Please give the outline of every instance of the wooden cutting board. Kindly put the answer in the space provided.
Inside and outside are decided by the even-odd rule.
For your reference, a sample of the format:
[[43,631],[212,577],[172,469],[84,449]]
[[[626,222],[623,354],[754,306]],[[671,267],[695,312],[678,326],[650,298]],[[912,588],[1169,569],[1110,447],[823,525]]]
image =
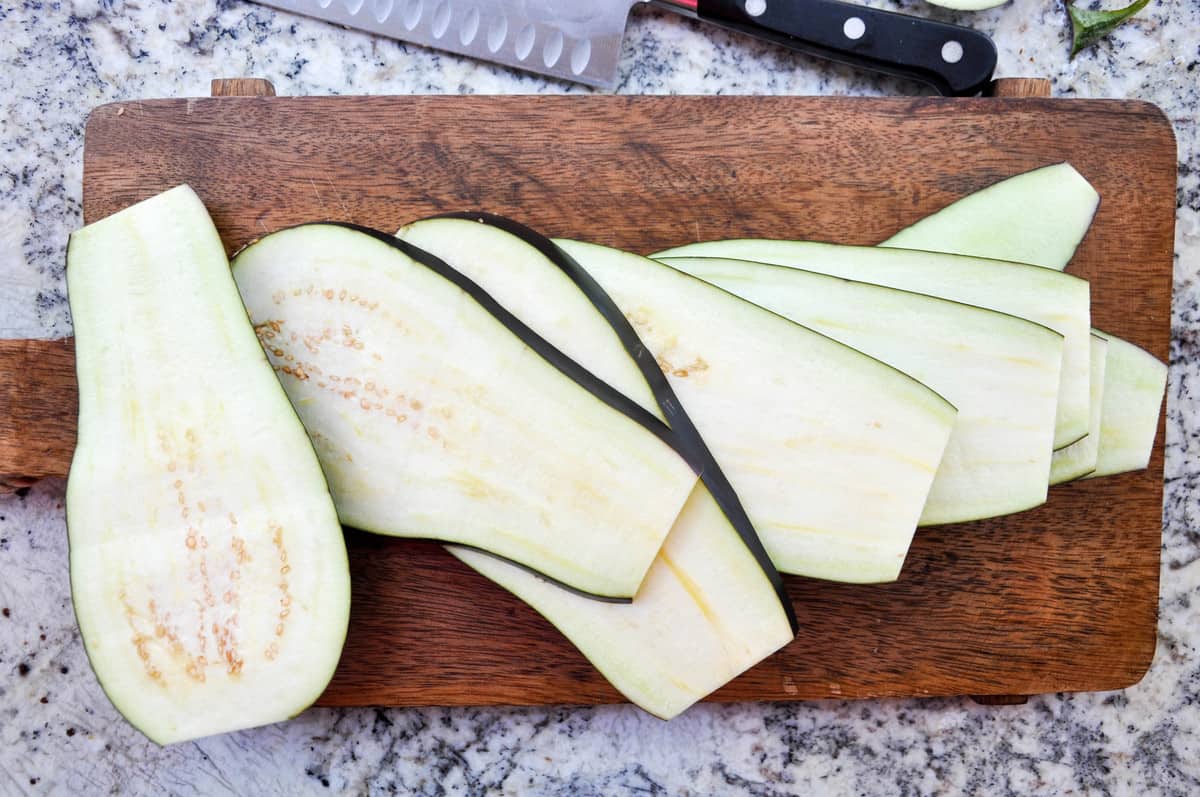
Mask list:
[[[1157,108],[1140,102],[1031,99],[676,97],[472,97],[230,97],[117,103],[94,110],[86,129],[83,202],[88,223],[184,181],[207,203],[229,251],[274,228],[315,219],[350,220],[388,230],[439,210],[482,209],[512,216],[546,232],[647,252],[700,239],[765,235],[871,244],[968,192],[1034,167],[1068,159],[1103,195],[1102,209],[1069,270],[1092,281],[1095,324],[1165,357],[1168,351],[1176,166],[1171,126]],[[1141,679],[1155,651],[1163,473],[1162,428],[1149,470],[1053,488],[1048,505],[993,521],[920,530],[898,584],[854,587],[795,578],[787,580],[801,624],[795,643],[715,694],[722,701],[906,695],[1010,695],[1122,688]],[[338,673],[320,702],[329,705],[588,704],[620,701],[620,696],[539,616],[429,543],[393,540],[350,531],[353,595],[351,629]],[[75,399],[71,341],[0,342],[0,470],[8,484],[66,473],[74,436]],[[220,91],[272,93],[268,84],[219,84]]]

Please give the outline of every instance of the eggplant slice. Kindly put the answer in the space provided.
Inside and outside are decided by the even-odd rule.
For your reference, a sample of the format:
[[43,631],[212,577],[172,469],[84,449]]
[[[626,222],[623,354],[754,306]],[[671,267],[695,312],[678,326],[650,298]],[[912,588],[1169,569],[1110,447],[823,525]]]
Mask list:
[[1052,329],[1065,337],[1055,430],[1054,449],[1063,448],[1084,437],[1088,431],[1090,386],[1090,290],[1087,281],[1036,266],[932,252],[799,241],[744,239],[705,242],[685,245],[652,255],[656,260],[683,257],[717,257],[773,264],[934,296],[1027,319]]
[[696,472],[672,449],[668,427],[561,355],[461,274],[435,258],[386,234],[321,222],[272,233],[244,249],[234,260],[233,274],[270,359],[316,447],[342,522],[374,533],[464,543],[509,559],[585,593],[605,598],[632,598],[696,482]]
[[231,277],[222,243],[201,201],[188,186],[180,186],[75,232],[69,243],[67,276],[74,327],[80,401],[78,440],[67,487],[72,596],[85,647],[100,683],[121,714],[154,741],[163,744],[280,721],[299,713],[320,695],[335,669],[346,634],[350,597],[348,565],[342,532],[313,448],[263,355]]
[[700,278],[898,368],[945,396],[960,412],[921,516],[921,525],[962,522],[1022,511],[1044,503],[1047,498],[1064,337],[1048,328],[1014,316],[930,296],[786,267],[715,258],[666,258],[661,262]]
[[951,253],[1023,263],[1060,269],[1069,261],[1089,229],[1100,203],[1100,196],[1091,184],[1068,163],[1064,162],[1039,168],[1002,180],[962,198],[906,228],[884,241],[880,246]]
[[[400,231],[404,238],[436,253],[442,241],[451,241],[464,260],[453,263],[491,292],[522,297],[521,281],[538,279],[539,270],[498,268],[488,255],[496,238],[512,233],[528,242],[527,261],[545,270],[561,268],[620,334],[655,393],[668,397],[662,408],[673,430],[687,432],[691,424],[727,478],[779,570],[860,584],[896,579],[954,420],[955,409],[936,393],[892,368],[701,281],[625,252],[564,242],[557,247],[516,224],[480,213],[418,222]],[[553,320],[542,316],[543,333],[553,339]],[[528,311],[533,314],[547,302],[539,298]],[[686,411],[679,420],[671,416],[678,407]],[[527,308],[510,308],[524,319]],[[565,289],[561,301],[572,301]],[[720,503],[723,491],[713,488]]]

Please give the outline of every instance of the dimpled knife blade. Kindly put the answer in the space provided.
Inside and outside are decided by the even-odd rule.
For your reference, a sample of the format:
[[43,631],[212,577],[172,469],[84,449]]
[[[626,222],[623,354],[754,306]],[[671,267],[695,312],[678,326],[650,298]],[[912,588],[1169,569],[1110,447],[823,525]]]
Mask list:
[[622,38],[630,10],[638,0],[256,0],[265,5],[357,29],[550,76],[610,89],[615,82]]

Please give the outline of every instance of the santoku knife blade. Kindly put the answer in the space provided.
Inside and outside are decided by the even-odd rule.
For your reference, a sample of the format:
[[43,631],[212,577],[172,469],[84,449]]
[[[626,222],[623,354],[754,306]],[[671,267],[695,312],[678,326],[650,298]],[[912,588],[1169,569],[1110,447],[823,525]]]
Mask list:
[[646,2],[821,57],[924,82],[943,94],[968,95],[980,92],[990,80],[996,63],[996,47],[986,35],[967,28],[832,0],[258,0],[266,5],[398,39],[593,86],[610,87],[615,83],[622,39],[631,8],[639,2]]

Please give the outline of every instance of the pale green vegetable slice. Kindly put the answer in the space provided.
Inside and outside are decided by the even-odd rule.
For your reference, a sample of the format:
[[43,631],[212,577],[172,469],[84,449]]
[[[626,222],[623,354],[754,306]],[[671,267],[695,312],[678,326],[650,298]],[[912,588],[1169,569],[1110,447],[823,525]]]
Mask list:
[[1144,350],[1115,336],[1097,331],[1107,341],[1107,365],[1105,374],[1104,399],[1100,424],[1100,442],[1096,468],[1086,478],[1091,478],[1147,468],[1153,450],[1168,373],[1166,365]]
[[863,583],[889,581],[897,578],[957,414],[950,402],[920,382],[864,354],[675,269],[626,252],[572,241],[556,242],[600,283],[629,319],[660,366],[743,501],[773,561],[781,571],[825,579]]
[[1046,501],[1064,337],[1049,329],[1021,318],[929,296],[786,267],[717,258],[663,258],[663,263],[698,277],[900,369],[938,392],[958,408],[957,420],[921,516],[922,525],[967,521],[1025,510]]
[[1056,331],[1064,337],[1064,349],[1053,447],[1062,448],[1082,438],[1088,431],[1090,383],[1090,295],[1088,282],[1045,268],[1007,262],[920,251],[839,245],[813,242],[746,239],[689,244],[656,254],[655,258],[676,257],[723,257],[791,267],[935,296],[1028,319]]
[[[795,618],[780,579],[719,467],[693,438],[688,448],[704,476],[673,527],[632,604],[614,607],[584,600],[506,564],[457,547],[451,550],[468,564],[531,604],[577,645],[594,664],[631,701],[661,717],[670,717],[793,639]],[[478,220],[442,219],[419,222],[401,231],[454,260],[457,266],[506,302],[518,315],[561,348],[574,352],[585,366],[601,368],[631,396],[652,393],[655,408],[671,419],[676,436],[696,437],[693,427],[660,373],[608,297],[593,284],[584,286],[586,275],[543,236],[506,220],[488,216],[484,224]]]
[[700,484],[684,508],[632,604],[608,604],[570,594],[533,575],[476,551],[451,546],[452,553],[476,570],[522,599],[558,628],[624,696],[650,713],[667,720],[791,641],[793,634],[774,590],[704,486]]
[[560,368],[567,361],[445,265],[387,235],[331,224],[311,224],[271,234],[242,251],[234,261],[234,277],[271,360],[315,444],[343,522],[373,532],[467,544],[498,554],[593,596],[628,599],[635,592],[696,482],[696,474],[664,438],[667,427],[606,386],[569,375]]
[[1096,470],[1101,437],[1101,425],[1108,347],[1107,340],[1094,333],[1091,339],[1091,413],[1088,435],[1079,441],[1054,453],[1052,462],[1050,483],[1054,485],[1080,478]]
[[164,744],[280,721],[299,713],[320,695],[335,669],[346,633],[350,596],[347,560],[341,528],[312,447],[262,353],[231,277],[223,246],[202,203],[190,188],[182,185],[75,232],[69,243],[67,278],[74,325],[79,391],[79,437],[67,487],[72,597],[87,653],[102,687],[126,718],[154,741]]
[[888,238],[879,246],[953,253],[1051,267],[1061,269],[1071,258],[1090,226],[1100,202],[1099,193],[1069,164],[1064,162],[1040,168],[1008,178],[966,196]]
[[[882,246],[904,246],[944,252],[966,252],[983,257],[999,257],[1060,271],[1066,268],[1092,221],[1100,196],[1069,164],[1062,163],[1014,177],[970,195],[888,239]],[[1110,334],[1097,332],[1111,342],[1119,343],[1121,351],[1114,357],[1111,347],[1105,371],[1105,392],[1110,385],[1121,385],[1115,407],[1102,407],[1102,425],[1112,459],[1107,462],[1102,439],[1097,470],[1092,476],[1132,469],[1129,465],[1148,458],[1153,446],[1163,389],[1153,389],[1160,379],[1165,383],[1166,365],[1132,353],[1137,347]]]

